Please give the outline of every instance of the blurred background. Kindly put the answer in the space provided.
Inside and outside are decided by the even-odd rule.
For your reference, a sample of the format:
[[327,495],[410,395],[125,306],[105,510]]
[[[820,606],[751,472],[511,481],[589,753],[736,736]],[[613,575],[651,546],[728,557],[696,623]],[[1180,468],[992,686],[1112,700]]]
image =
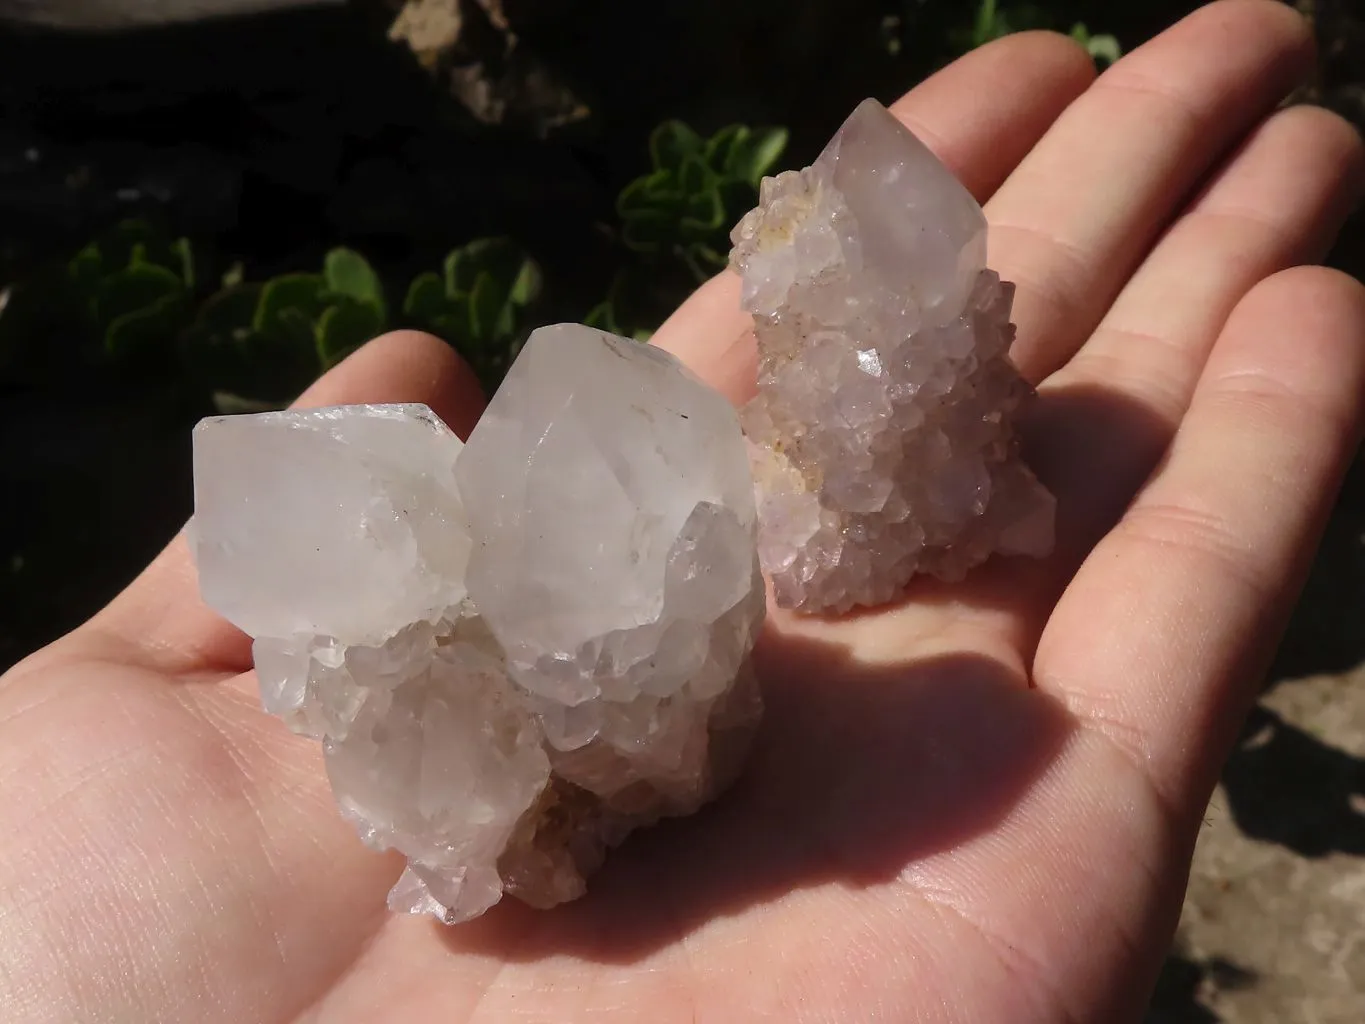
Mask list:
[[[523,337],[539,323],[576,319],[644,339],[691,289],[723,265],[730,225],[753,204],[762,174],[807,163],[860,98],[890,100],[957,55],[1007,32],[1043,27],[1075,35],[1104,66],[1201,5],[1187,0],[655,0],[630,5],[599,0],[0,0],[0,671],[98,610],[172,535],[190,513],[189,428],[203,414],[279,407],[363,340],[391,326],[420,326],[454,343],[492,388]],[[1356,471],[1341,497],[1312,580],[1208,816],[1178,941],[1148,1016],[1151,1022],[1361,1024],[1365,1016],[1365,472]],[[1299,0],[1322,44],[1318,74],[1293,101],[1323,103],[1365,127],[1365,0]],[[1331,261],[1359,277],[1365,269],[1365,224],[1356,218]]]

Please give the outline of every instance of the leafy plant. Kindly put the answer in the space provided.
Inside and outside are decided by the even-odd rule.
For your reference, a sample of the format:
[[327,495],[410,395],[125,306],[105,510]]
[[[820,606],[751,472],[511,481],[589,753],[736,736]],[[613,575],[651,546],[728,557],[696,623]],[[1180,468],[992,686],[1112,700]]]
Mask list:
[[321,273],[287,273],[263,283],[229,283],[203,305],[195,321],[182,338],[181,351],[187,363],[214,394],[219,407],[240,405],[243,400],[270,402],[290,399],[318,375],[386,328],[388,318],[382,283],[363,255],[339,247],[326,253]]
[[[144,221],[130,220],[120,223],[82,248],[71,259],[48,267],[23,284],[7,290],[0,331],[7,361],[19,355],[25,338],[40,336],[75,339],[79,346],[64,357],[68,362],[73,355],[98,363],[148,357],[164,349],[191,316],[196,280],[195,258],[189,241],[183,238],[170,240]],[[42,353],[28,353],[41,362]]]
[[449,253],[445,261],[442,274],[427,272],[414,279],[407,292],[402,311],[407,321],[446,340],[458,349],[487,385],[496,384],[524,340],[528,313],[542,292],[542,277],[538,264],[509,238],[478,239]]
[[733,223],[754,204],[759,181],[773,168],[786,146],[788,134],[784,128],[753,128],[742,125],[727,126],[706,140],[683,122],[672,120],[661,123],[650,136],[651,172],[630,182],[619,195],[615,206],[622,222],[621,238],[626,246],[637,253],[668,256],[680,260],[698,284],[726,265],[727,234]]
[[646,305],[653,296],[647,270],[636,268],[624,268],[615,277],[606,299],[590,310],[582,320],[585,325],[620,336],[646,342],[652,337],[653,329],[649,324],[657,324],[666,313],[666,309],[653,310],[641,307],[643,300]]
[[[1053,17],[1041,6],[1029,3],[1003,5],[994,0],[980,0],[971,28],[954,30],[952,36],[955,48],[961,53],[1015,32],[1055,27]],[[1101,63],[1112,63],[1118,60],[1122,53],[1118,40],[1113,35],[1093,35],[1084,24],[1078,22],[1070,29],[1070,35],[1085,47],[1094,60]]]
[[1093,59],[1101,64],[1111,64],[1119,60],[1122,55],[1121,45],[1115,36],[1107,34],[1092,35],[1084,23],[1076,22],[1070,33],[1071,37],[1085,47]]

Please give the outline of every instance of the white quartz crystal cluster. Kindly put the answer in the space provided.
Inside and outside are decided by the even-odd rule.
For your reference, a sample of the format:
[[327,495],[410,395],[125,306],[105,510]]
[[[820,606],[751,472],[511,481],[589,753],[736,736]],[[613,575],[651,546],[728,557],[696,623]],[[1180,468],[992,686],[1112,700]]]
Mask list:
[[658,349],[573,324],[536,331],[466,445],[423,405],[357,406],[209,419],[194,432],[195,512],[191,535],[205,601],[252,636],[263,705],[296,731],[321,740],[335,799],[368,844],[405,853],[409,866],[390,895],[390,907],[455,922],[479,915],[508,892],[538,907],[576,898],[608,847],[641,823],[694,810],[730,780],[761,709],[746,661],[765,610],[756,554],[756,514],[748,458],[735,410]]
[[758,395],[742,410],[743,427],[752,444],[760,517],[760,554],[780,605],[808,611],[837,611],[888,602],[919,572],[955,581],[994,552],[1043,556],[1053,545],[1054,500],[1019,458],[1014,423],[1016,410],[1033,392],[1008,359],[1013,286],[986,267],[986,221],[976,201],[945,166],[886,109],[870,99],[857,108],[811,167],[763,180],[759,205],[734,229],[731,263],[743,278],[743,306],[753,315],[760,357]]

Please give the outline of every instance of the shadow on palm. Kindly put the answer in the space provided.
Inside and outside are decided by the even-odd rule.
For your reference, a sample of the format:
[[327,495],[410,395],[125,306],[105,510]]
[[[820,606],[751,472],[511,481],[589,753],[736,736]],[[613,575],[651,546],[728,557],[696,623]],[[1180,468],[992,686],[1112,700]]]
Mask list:
[[[561,953],[605,963],[630,963],[686,936],[709,922],[820,884],[871,886],[891,881],[917,860],[953,849],[997,827],[1057,757],[1078,724],[1055,700],[1031,688],[1019,667],[977,653],[963,652],[873,666],[847,644],[812,640],[769,628],[755,655],[767,709],[750,759],[735,789],[697,815],[636,833],[611,855],[582,900],[549,912],[532,911],[510,899],[477,923],[439,931],[450,949],[526,962]],[[1169,425],[1105,387],[1056,388],[1039,399],[1026,430],[1031,462],[1059,499],[1059,549],[1044,565],[1019,559],[988,563],[958,586],[917,580],[902,603],[1006,613],[1034,637],[1083,556],[1123,512],[1134,491],[1159,461],[1171,437]]]
[[582,900],[544,913],[508,901],[476,924],[441,931],[451,949],[526,962],[561,953],[605,963],[629,963],[681,939],[713,918],[733,915],[801,888],[828,884],[868,886],[891,881],[914,860],[952,848],[994,827],[1056,757],[1072,727],[1063,709],[1025,688],[1016,674],[990,659],[962,654],[895,668],[867,668],[833,645],[781,641],[760,649],[760,669],[768,708],[748,766],[735,789],[698,815],[637,833],[610,857]]

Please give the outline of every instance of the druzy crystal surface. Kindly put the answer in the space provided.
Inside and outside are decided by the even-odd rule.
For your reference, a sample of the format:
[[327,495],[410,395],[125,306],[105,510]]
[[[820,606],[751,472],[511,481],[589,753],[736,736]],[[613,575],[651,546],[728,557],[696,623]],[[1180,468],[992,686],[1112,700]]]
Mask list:
[[205,600],[253,638],[262,703],[297,732],[322,740],[327,772],[340,809],[370,846],[401,850],[409,865],[390,895],[390,907],[455,922],[479,915],[508,892],[535,906],[549,906],[578,897],[609,846],[660,816],[690,813],[730,781],[761,710],[746,660],[765,610],[756,552],[756,512],[747,455],[735,410],[662,351],[575,325],[558,325],[534,333],[466,445],[423,405],[360,406],[215,418],[199,424],[194,437],[196,508],[191,534]]
[[1053,546],[1054,500],[1019,458],[1015,414],[1033,392],[1010,361],[1012,286],[986,267],[986,222],[978,203],[945,166],[885,108],[870,99],[856,109],[811,167],[763,180],[759,204],[734,230],[731,264],[743,277],[743,307],[753,315],[760,360],[758,395],[741,411],[759,493],[760,555],[780,605],[807,611],[840,611],[889,601],[919,572],[954,581],[994,553],[1044,556]]

